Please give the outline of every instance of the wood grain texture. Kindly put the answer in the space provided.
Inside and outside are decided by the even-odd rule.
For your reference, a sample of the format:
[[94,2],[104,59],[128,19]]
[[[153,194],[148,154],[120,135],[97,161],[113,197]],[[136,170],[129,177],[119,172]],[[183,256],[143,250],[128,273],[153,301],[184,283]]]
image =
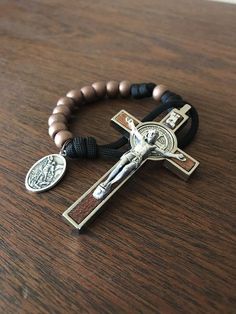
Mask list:
[[[236,305],[235,296],[236,287],[235,226],[235,48],[236,6],[199,0],[163,0],[77,1],[47,0],[23,1],[1,0],[0,5],[0,103],[1,115],[0,212],[1,238],[0,313],[234,313]],[[24,186],[25,174],[32,163],[43,156],[57,151],[47,133],[47,120],[57,100],[69,90],[99,80],[119,80],[128,79],[133,82],[151,81],[168,85],[170,89],[180,94],[195,105],[200,115],[200,129],[195,141],[185,151],[201,162],[201,166],[195,175],[186,183],[155,163],[149,162],[107,203],[107,210],[99,216],[83,235],[76,236],[61,218],[62,212],[95,182],[104,173],[113,165],[113,161],[70,161],[67,175],[55,189],[43,194],[33,195],[26,192]],[[82,108],[74,119],[72,130],[82,135],[96,136],[100,144],[117,138],[117,133],[109,126],[110,118],[122,108],[141,119],[155,104],[151,101],[111,100]]]
[[92,210],[94,210],[97,205],[102,201],[100,200],[98,200],[93,197],[93,191],[89,193],[69,214],[69,215],[75,222],[79,224],[80,223],[90,214]]

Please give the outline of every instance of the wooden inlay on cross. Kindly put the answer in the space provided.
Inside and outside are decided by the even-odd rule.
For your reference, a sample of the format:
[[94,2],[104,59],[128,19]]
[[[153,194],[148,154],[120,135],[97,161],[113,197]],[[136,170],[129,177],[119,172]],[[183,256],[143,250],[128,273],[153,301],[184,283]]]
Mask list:
[[194,159],[183,151],[179,149],[175,132],[186,122],[189,117],[186,113],[190,110],[190,106],[186,104],[182,108],[178,109],[174,108],[159,122],[141,122],[133,116],[124,110],[122,110],[111,119],[112,124],[124,135],[130,138],[131,149],[125,153],[115,165],[103,176],[84,194],[63,213],[63,217],[75,228],[79,231],[92,220],[102,207],[108,200],[147,160],[162,161],[164,166],[183,179],[187,180],[200,163]]

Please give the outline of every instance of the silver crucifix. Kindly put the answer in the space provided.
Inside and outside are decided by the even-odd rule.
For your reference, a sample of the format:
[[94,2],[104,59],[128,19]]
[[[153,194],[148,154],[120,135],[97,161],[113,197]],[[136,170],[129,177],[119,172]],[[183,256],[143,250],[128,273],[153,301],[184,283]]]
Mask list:
[[161,135],[156,128],[149,128],[146,134],[142,135],[134,124],[133,119],[127,117],[126,120],[131,131],[129,136],[132,136],[135,142],[135,144],[133,148],[121,156],[120,161],[116,165],[116,166],[110,173],[105,181],[98,185],[98,186],[93,193],[94,198],[98,199],[102,199],[111,191],[112,185],[121,180],[133,171],[137,169],[142,163],[145,160],[153,153],[159,155],[163,157],[168,157],[175,158],[182,161],[186,160],[185,156],[181,153],[172,153],[160,148],[156,143],[158,143],[158,139],[160,140]]
[[177,143],[177,139],[175,135],[176,130],[187,121],[188,117],[187,113],[191,108],[188,104],[179,109],[174,109],[169,113],[159,122],[147,122],[143,123],[138,120],[127,112],[123,110],[113,117],[111,121],[123,134],[129,137],[131,149],[121,156],[120,160],[96,183],[70,207],[63,213],[63,217],[77,229],[80,230],[97,214],[104,204],[141,166],[145,162],[148,160],[164,161],[164,166],[182,178],[187,179],[199,165],[197,161],[178,148]]

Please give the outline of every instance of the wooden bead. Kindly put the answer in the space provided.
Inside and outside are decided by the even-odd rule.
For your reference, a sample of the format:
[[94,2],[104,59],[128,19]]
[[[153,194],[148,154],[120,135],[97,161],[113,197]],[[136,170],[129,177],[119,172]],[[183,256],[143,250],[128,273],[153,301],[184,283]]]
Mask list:
[[53,111],[53,114],[61,113],[62,114],[68,118],[69,118],[69,117],[71,113],[71,112],[70,108],[66,105],[58,105],[60,106],[56,106]]
[[98,98],[102,98],[106,96],[106,83],[102,81],[98,81],[100,82],[96,82],[92,84],[92,86],[94,89]]
[[107,91],[107,95],[109,98],[113,98],[117,96],[119,92],[119,82],[115,81],[109,81],[108,83],[107,81],[106,87]]
[[68,97],[74,100],[75,104],[77,105],[82,103],[83,101],[83,96],[80,90],[73,90],[69,91],[66,95],[66,97]]
[[55,136],[54,141],[56,145],[58,148],[62,148],[62,147],[66,141],[73,138],[73,136],[71,132],[67,130],[61,130],[63,131],[59,131]]
[[71,110],[73,109],[75,104],[73,100],[74,99],[72,99],[68,97],[62,97],[58,100],[57,105],[58,106],[65,105],[69,107]]
[[81,87],[81,92],[84,98],[84,99],[87,103],[92,102],[95,100],[96,100],[97,96],[95,92],[95,89],[91,86],[86,86],[82,88]]
[[57,122],[61,122],[66,123],[67,121],[66,117],[65,116],[65,115],[58,113],[54,114],[53,114],[49,117],[48,121],[48,125],[50,126],[54,123]]
[[60,122],[56,122],[52,124],[51,125],[49,128],[48,132],[51,138],[55,138],[54,137],[58,132],[63,130],[67,130],[67,127],[65,123]]
[[160,84],[161,85],[158,85],[154,88],[152,96],[153,96],[153,99],[159,102],[160,101],[163,94],[167,91],[168,91],[168,87],[164,85]]
[[119,86],[119,90],[121,97],[122,97],[126,98],[130,96],[131,83],[128,81],[124,81],[120,82]]

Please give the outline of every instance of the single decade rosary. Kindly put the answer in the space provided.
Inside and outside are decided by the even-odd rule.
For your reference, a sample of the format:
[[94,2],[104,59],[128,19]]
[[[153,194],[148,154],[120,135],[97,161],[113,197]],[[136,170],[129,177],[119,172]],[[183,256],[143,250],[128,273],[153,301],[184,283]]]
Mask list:
[[[53,138],[56,145],[60,150],[60,154],[52,154],[44,157],[34,164],[28,172],[25,181],[26,188],[30,191],[35,192],[45,191],[55,186],[64,175],[66,168],[66,158],[94,158],[98,157],[105,158],[110,157],[119,159],[117,163],[71,206],[63,214],[64,218],[79,231],[93,219],[107,201],[147,160],[162,161],[164,166],[183,179],[187,180],[200,163],[181,149],[192,141],[198,129],[198,114],[194,107],[185,101],[178,95],[169,91],[166,86],[152,83],[131,84],[127,81],[118,82],[114,81],[108,82],[97,82],[90,86],[86,86],[78,90],[73,90],[67,93],[66,97],[60,98],[48,121],[49,127],[49,135]],[[78,105],[95,101],[106,97],[111,98],[119,97],[126,98],[130,97],[137,99],[151,97],[160,104],[141,121],[124,110],[117,113],[111,120],[112,124],[123,134],[122,138],[115,142],[103,145],[98,145],[94,137],[73,137],[72,133],[67,129],[67,122],[73,109]],[[167,113],[160,122],[151,121],[160,114],[167,111]],[[120,149],[129,142],[129,149],[125,151]]]

